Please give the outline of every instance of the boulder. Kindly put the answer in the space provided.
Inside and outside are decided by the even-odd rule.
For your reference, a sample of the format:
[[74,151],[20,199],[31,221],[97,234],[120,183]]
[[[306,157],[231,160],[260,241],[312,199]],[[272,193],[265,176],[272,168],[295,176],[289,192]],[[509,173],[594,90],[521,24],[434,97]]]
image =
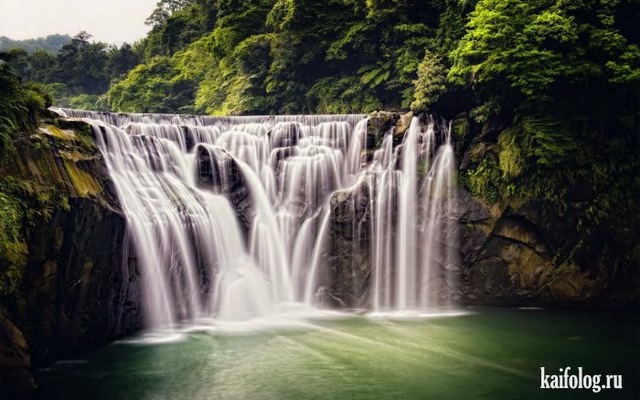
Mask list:
[[0,398],[20,400],[32,398],[35,393],[36,388],[31,370],[31,364],[27,342],[22,333],[7,317],[0,313]]

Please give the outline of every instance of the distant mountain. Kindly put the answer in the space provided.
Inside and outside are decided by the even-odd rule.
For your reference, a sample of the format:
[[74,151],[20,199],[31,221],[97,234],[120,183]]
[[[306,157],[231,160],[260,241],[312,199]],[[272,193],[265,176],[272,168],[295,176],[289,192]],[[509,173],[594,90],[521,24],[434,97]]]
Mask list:
[[57,53],[63,46],[71,41],[71,37],[65,33],[64,35],[58,34],[52,34],[45,37],[35,39],[15,40],[5,36],[0,36],[0,51],[5,51],[12,48],[21,48],[30,53],[36,50],[41,49],[54,53]]

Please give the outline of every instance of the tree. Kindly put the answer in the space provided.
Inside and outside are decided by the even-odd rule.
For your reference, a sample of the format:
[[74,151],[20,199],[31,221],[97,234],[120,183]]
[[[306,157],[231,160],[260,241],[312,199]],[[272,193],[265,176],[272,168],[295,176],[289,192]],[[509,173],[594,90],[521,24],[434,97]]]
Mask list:
[[120,77],[140,63],[140,56],[135,52],[130,44],[126,43],[120,47],[112,46],[108,47],[108,68],[111,81]]
[[549,0],[481,0],[471,14],[466,34],[451,54],[453,65],[448,75],[449,82],[460,85],[470,85],[484,102],[481,107],[486,107],[489,102],[498,101],[504,110],[530,112],[543,111],[547,106],[556,107],[573,102],[577,112],[602,107],[606,108],[608,100],[603,101],[601,89],[616,81],[638,80],[640,76],[632,71],[640,67],[640,59],[637,46],[629,43],[616,26],[618,1],[581,3],[573,2],[557,2]]
[[48,83],[53,81],[56,68],[56,59],[55,55],[47,51],[39,49],[35,51],[29,56],[30,70],[29,80]]
[[436,103],[441,94],[446,91],[446,79],[447,71],[443,64],[442,58],[438,55],[428,51],[425,55],[423,61],[419,64],[417,73],[418,77],[413,82],[415,86],[413,102],[410,107],[415,110],[426,110],[430,104]]
[[38,113],[48,105],[43,94],[34,88],[26,87],[21,83],[20,78],[11,71],[8,63],[14,55],[6,52],[0,52],[0,156],[4,155],[12,146],[13,135],[20,130],[25,130],[34,129],[37,123]]
[[83,31],[74,36],[70,44],[63,46],[57,57],[58,63],[58,69],[56,78],[60,81],[65,82],[71,89],[90,94],[96,94],[105,92],[108,88],[109,80],[107,44],[99,42],[89,42],[91,35]]
[[127,112],[158,112],[162,113],[183,111],[188,112],[184,107],[193,104],[193,87],[188,81],[179,76],[179,72],[173,62],[169,57],[158,56],[136,67],[122,80],[112,86],[107,95],[107,102],[110,109]]
[[160,0],[156,5],[156,7],[148,18],[145,22],[145,24],[153,26],[153,27],[160,26],[165,23],[170,16],[174,13],[182,9],[191,4],[191,0]]

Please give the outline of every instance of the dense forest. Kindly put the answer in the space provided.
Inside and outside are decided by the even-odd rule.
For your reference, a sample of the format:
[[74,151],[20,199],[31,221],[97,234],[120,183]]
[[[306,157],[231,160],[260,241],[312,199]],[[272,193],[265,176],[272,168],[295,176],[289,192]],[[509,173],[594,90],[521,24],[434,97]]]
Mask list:
[[53,34],[45,37],[35,39],[15,40],[5,36],[0,36],[0,51],[5,51],[16,48],[22,49],[29,53],[34,52],[38,50],[42,50],[53,53],[57,53],[62,47],[71,41],[71,37],[69,35]]
[[54,100],[55,105],[84,109],[105,109],[106,105],[104,93],[108,90],[110,82],[120,77],[127,71],[137,65],[139,60],[129,44],[125,44],[119,47],[101,42],[91,41],[91,35],[86,32],[81,32],[69,39],[56,52],[41,48],[29,52],[28,46],[11,48],[5,51],[3,56],[12,73],[20,77],[23,82],[37,86]]
[[[638,6],[622,1],[396,1],[334,0],[319,2],[292,0],[231,1],[225,0],[161,0],[147,22],[152,29],[147,37],[132,45],[115,46],[92,41],[89,33],[81,32],[55,51],[43,49],[33,52],[26,44],[9,51],[11,69],[24,80],[45,83],[60,105],[71,95],[85,94],[83,107],[118,111],[173,112],[220,114],[323,113],[368,112],[377,109],[403,109],[456,111],[470,109],[475,120],[483,122],[491,116],[546,112],[550,103],[561,113],[588,110],[581,104],[567,104],[567,99],[578,99],[593,108],[616,103],[607,97],[614,92],[619,100],[628,98],[638,80]],[[626,110],[633,110],[637,103],[624,101]]]
[[[545,202],[560,215],[574,209],[579,230],[600,233],[592,239],[608,253],[616,246],[634,247],[633,237],[639,197],[640,87],[639,6],[633,2],[618,0],[432,0],[428,1],[354,0],[161,0],[148,20],[149,36],[132,45],[113,46],[91,40],[89,33],[81,32],[55,52],[12,49],[2,54],[2,142],[5,149],[13,132],[34,124],[32,110],[49,104],[111,111],[201,113],[218,115],[369,112],[380,109],[426,111],[453,118],[460,155],[466,152],[461,175],[462,184],[486,202],[517,205],[533,199]],[[610,231],[614,229],[628,233],[607,246]]]

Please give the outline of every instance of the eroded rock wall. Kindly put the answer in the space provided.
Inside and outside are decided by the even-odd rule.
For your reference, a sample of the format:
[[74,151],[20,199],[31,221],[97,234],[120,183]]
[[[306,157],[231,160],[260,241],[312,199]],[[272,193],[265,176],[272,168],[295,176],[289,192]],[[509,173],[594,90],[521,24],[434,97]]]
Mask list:
[[21,133],[15,140],[15,152],[5,156],[0,165],[3,196],[14,204],[19,237],[13,239],[21,253],[19,257],[4,254],[0,259],[2,282],[0,310],[0,353],[6,356],[0,360],[0,392],[11,398],[28,397],[35,389],[31,375],[37,368],[112,341],[141,327],[139,281],[135,260],[130,254],[125,222],[94,141],[91,127],[81,121],[52,117],[43,119],[39,132]]

